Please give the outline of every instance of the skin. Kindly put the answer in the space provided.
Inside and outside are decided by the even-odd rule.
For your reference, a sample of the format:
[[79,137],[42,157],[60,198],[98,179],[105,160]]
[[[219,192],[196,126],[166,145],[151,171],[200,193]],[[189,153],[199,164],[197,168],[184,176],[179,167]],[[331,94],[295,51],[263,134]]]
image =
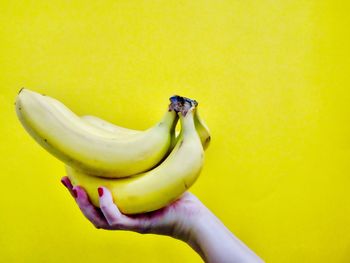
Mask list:
[[83,188],[79,186],[73,187],[68,177],[63,177],[61,181],[71,194],[84,215],[96,228],[110,230],[127,230],[137,232],[143,234],[153,234],[166,235],[184,241],[194,249],[202,258],[205,262],[212,263],[243,263],[247,262],[252,263],[263,262],[259,257],[225,227],[219,219],[192,194],[188,192],[184,193],[179,199],[168,206],[157,211],[135,215],[126,215],[122,214],[114,203],[111,195],[108,189],[102,186],[95,190],[101,195],[99,199],[100,209],[93,206]]

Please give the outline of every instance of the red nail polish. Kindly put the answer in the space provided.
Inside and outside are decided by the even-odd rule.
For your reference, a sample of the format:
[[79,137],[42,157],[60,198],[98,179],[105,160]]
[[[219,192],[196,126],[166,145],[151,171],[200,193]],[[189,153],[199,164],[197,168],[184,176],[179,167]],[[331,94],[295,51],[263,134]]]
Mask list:
[[77,197],[77,193],[76,189],[72,189],[73,194],[76,199]]
[[98,190],[99,197],[101,197],[103,194],[103,188],[99,187]]
[[61,182],[66,188],[67,186],[64,180],[61,180]]

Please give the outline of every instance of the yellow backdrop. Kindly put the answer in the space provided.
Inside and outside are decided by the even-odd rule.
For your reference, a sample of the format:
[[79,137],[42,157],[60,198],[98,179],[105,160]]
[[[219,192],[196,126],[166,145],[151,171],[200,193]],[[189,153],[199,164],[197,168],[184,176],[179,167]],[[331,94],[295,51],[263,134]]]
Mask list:
[[92,114],[124,126],[141,129],[151,126],[161,117],[171,95],[178,94],[198,99],[201,114],[211,129],[213,142],[206,153],[206,163],[200,178],[191,190],[240,238],[268,262],[350,262],[350,222],[349,173],[350,155],[349,26],[349,7],[335,1],[62,1],[26,1],[0,0],[0,148],[1,176],[0,249],[2,262],[201,262],[200,258],[185,244],[171,238],[125,232],[110,232],[96,229],[84,218],[60,181],[65,174],[63,164],[37,145],[22,128],[16,117],[13,104],[18,90],[24,87],[52,96],[62,101],[78,114]]

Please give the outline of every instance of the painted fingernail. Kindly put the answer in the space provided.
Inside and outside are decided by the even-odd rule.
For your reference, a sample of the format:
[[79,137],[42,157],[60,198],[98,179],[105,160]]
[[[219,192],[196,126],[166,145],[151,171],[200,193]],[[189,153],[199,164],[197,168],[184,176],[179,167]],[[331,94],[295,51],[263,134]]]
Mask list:
[[61,182],[66,188],[67,186],[64,180],[61,180]]
[[72,189],[72,192],[75,198],[77,198],[77,193],[76,189]]
[[100,198],[103,194],[103,188],[99,187],[98,188],[98,192]]

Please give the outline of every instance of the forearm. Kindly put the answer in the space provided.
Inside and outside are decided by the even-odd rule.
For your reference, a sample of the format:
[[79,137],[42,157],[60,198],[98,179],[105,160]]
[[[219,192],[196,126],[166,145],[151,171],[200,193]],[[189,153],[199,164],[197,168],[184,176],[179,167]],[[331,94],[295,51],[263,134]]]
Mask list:
[[217,218],[208,210],[205,216],[198,218],[191,232],[188,242],[191,247],[199,253],[205,262],[211,263],[215,262],[216,263],[226,262],[243,263],[247,262],[252,263],[259,262],[263,262],[259,257],[225,227],[218,218]]

